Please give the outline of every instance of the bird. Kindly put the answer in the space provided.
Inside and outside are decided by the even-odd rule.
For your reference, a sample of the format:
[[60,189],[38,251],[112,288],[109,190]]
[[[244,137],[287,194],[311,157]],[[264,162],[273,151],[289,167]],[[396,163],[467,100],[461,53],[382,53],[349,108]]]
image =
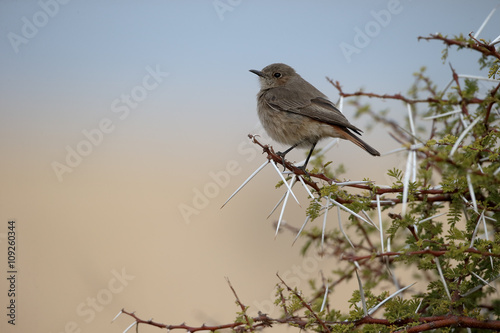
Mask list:
[[274,141],[292,146],[286,150],[276,154],[282,158],[284,164],[286,154],[295,148],[306,148],[311,147],[304,165],[299,167],[306,173],[306,167],[317,144],[321,139],[329,137],[344,139],[352,142],[374,156],[380,156],[379,152],[358,137],[363,131],[351,123],[347,119],[328,98],[328,97],[300,76],[291,66],[281,63],[273,63],[260,70],[249,70],[259,77],[261,88],[257,95],[257,110],[260,122],[267,133]]

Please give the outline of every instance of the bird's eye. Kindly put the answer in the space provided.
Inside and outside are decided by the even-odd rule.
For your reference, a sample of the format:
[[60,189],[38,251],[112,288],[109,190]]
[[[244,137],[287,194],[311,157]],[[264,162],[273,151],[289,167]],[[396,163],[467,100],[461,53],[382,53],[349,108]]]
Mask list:
[[280,78],[282,76],[281,73],[279,73],[277,72],[272,75],[276,78]]

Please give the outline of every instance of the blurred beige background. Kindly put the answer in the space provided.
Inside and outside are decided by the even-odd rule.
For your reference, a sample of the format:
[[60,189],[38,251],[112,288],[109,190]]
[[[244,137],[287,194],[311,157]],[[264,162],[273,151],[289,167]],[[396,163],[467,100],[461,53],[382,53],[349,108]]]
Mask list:
[[[260,310],[274,317],[280,313],[272,306],[277,273],[307,291],[309,279],[318,279],[320,269],[327,273],[339,265],[334,260],[300,256],[301,241],[291,247],[294,236],[285,231],[275,239],[273,224],[280,212],[266,218],[285,190],[273,188],[280,178],[269,165],[221,210],[226,199],[266,159],[248,139],[246,134],[259,132],[255,101],[259,82],[248,70],[279,61],[288,63],[335,102],[339,95],[325,79],[325,75],[341,82],[346,91],[405,92],[413,81],[411,74],[424,64],[440,86],[447,83],[450,68],[440,60],[441,45],[416,41],[417,36],[436,32],[465,33],[477,29],[497,2],[436,1],[400,2],[396,12],[381,22],[376,18],[390,9],[387,1],[322,2],[288,1],[141,2],[129,1],[102,4],[96,2],[43,0],[36,2],[1,1],[0,8],[2,38],[1,66],[1,101],[0,268],[7,277],[7,222],[16,220],[17,242],[16,326],[6,323],[7,279],[0,282],[1,332],[123,332],[133,321],[125,315],[110,323],[122,308],[167,324],[220,324],[234,321],[238,308],[224,277],[228,277],[251,315]],[[329,151],[325,159],[346,165],[345,179],[360,180],[366,177],[387,185],[386,169],[404,166],[404,156],[396,155],[374,158],[347,141]],[[284,215],[287,223],[300,228],[305,218],[306,192],[297,186],[302,208],[291,200]],[[362,137],[383,153],[398,147],[383,128],[376,128]],[[372,100],[375,110],[391,107],[391,116],[403,123],[406,107]],[[343,306],[357,286],[349,284],[330,296],[337,307]],[[353,119],[353,109],[346,105],[344,111],[354,124],[364,129],[372,125],[369,118]],[[452,59],[455,68],[472,74],[478,69],[463,66],[468,60],[467,56]],[[290,160],[301,161],[306,154],[302,150],[289,154]],[[369,40],[360,40],[359,31],[373,28]],[[346,44],[356,47],[357,52],[345,54]],[[68,158],[68,151],[79,149],[82,154]],[[153,332],[159,329],[141,326],[140,332]],[[337,222],[333,215],[327,227],[336,228]],[[495,37],[487,27],[483,38]],[[208,192],[210,197],[202,200],[199,193]],[[263,134],[262,142],[273,143]]]

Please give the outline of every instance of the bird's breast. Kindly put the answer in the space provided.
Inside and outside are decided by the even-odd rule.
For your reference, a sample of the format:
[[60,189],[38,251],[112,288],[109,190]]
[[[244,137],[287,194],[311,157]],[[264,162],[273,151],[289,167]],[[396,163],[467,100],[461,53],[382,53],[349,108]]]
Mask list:
[[321,126],[322,124],[308,117],[295,113],[275,109],[268,105],[263,99],[259,98],[258,105],[258,115],[262,125],[270,137],[277,142],[289,145],[294,145],[300,143],[299,146],[309,146],[319,140],[322,136],[322,131]]

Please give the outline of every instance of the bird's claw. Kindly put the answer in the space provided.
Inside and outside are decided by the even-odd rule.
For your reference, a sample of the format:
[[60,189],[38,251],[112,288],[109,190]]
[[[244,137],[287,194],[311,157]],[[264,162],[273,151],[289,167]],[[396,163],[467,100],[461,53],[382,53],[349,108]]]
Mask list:
[[276,155],[279,155],[277,156],[281,157],[282,161],[282,166],[283,164],[284,170],[282,171],[286,171],[286,161],[285,159],[286,153],[281,152],[277,152]]
[[307,170],[306,169],[306,165],[301,165],[303,166],[297,167],[297,168],[303,171],[306,176],[310,178],[311,177]]

